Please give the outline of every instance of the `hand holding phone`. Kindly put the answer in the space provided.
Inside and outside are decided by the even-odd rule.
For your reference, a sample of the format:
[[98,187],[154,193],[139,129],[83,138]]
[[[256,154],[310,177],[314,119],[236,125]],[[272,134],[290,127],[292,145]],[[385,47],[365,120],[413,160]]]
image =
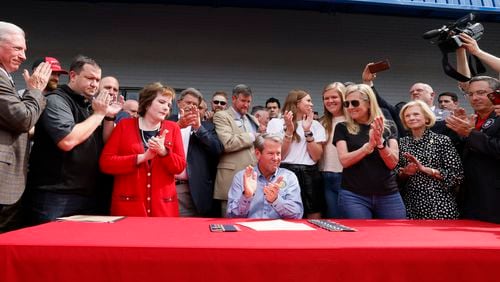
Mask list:
[[372,64],[368,66],[369,71],[373,74],[376,73],[390,69],[390,64],[388,59],[381,61]]
[[489,99],[492,101],[493,105],[500,105],[500,90],[497,90],[493,92],[488,95]]

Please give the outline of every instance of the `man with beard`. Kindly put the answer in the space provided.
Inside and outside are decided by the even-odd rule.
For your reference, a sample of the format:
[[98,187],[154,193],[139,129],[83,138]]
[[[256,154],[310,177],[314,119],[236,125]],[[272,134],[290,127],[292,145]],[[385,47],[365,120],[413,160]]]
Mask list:
[[39,63],[45,62],[50,64],[52,72],[46,87],[43,92],[44,95],[56,89],[57,89],[58,85],[59,85],[60,75],[64,74],[65,76],[69,73],[61,67],[60,63],[56,58],[50,57],[45,57],[39,59],[35,61],[32,67],[32,71],[33,70],[41,64]]

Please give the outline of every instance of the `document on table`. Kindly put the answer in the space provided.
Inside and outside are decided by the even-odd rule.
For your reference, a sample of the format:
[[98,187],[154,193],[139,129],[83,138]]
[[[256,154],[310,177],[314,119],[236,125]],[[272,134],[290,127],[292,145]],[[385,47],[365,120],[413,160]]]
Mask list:
[[73,216],[63,217],[57,218],[58,220],[65,221],[86,222],[107,223],[112,223],[122,219],[126,217],[122,216],[104,216],[84,215],[75,215]]
[[302,231],[317,230],[310,226],[303,223],[299,223],[293,222],[278,219],[276,220],[264,220],[260,221],[238,222],[237,224],[245,226],[257,231]]

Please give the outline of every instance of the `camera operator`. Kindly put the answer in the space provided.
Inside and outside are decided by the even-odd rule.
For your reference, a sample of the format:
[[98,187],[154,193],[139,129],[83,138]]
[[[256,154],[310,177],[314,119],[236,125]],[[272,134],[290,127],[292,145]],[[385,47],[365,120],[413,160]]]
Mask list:
[[500,115],[495,113],[493,103],[489,96],[500,90],[500,80],[487,76],[476,76],[471,79],[466,93],[469,101],[476,114],[468,118],[463,109],[456,110],[455,114],[446,118],[446,126],[461,136],[464,144],[463,160],[465,175],[465,182],[463,194],[463,206],[465,218],[481,220],[500,223],[500,179],[497,175],[500,170]]
[[491,67],[496,72],[500,73],[500,58],[493,55],[480,49],[477,41],[470,36],[464,33],[460,33],[459,37],[462,42],[461,48],[457,49],[457,68],[459,72],[467,76],[470,76],[470,72],[468,66],[466,56],[466,51],[480,59],[484,63]]

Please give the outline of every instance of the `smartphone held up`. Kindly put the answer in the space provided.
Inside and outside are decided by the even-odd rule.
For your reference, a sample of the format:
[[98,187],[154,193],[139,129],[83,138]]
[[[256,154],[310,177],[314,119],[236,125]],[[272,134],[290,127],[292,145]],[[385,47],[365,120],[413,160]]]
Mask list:
[[390,69],[390,64],[388,59],[381,61],[369,65],[368,68],[370,72],[371,73],[373,74]]

